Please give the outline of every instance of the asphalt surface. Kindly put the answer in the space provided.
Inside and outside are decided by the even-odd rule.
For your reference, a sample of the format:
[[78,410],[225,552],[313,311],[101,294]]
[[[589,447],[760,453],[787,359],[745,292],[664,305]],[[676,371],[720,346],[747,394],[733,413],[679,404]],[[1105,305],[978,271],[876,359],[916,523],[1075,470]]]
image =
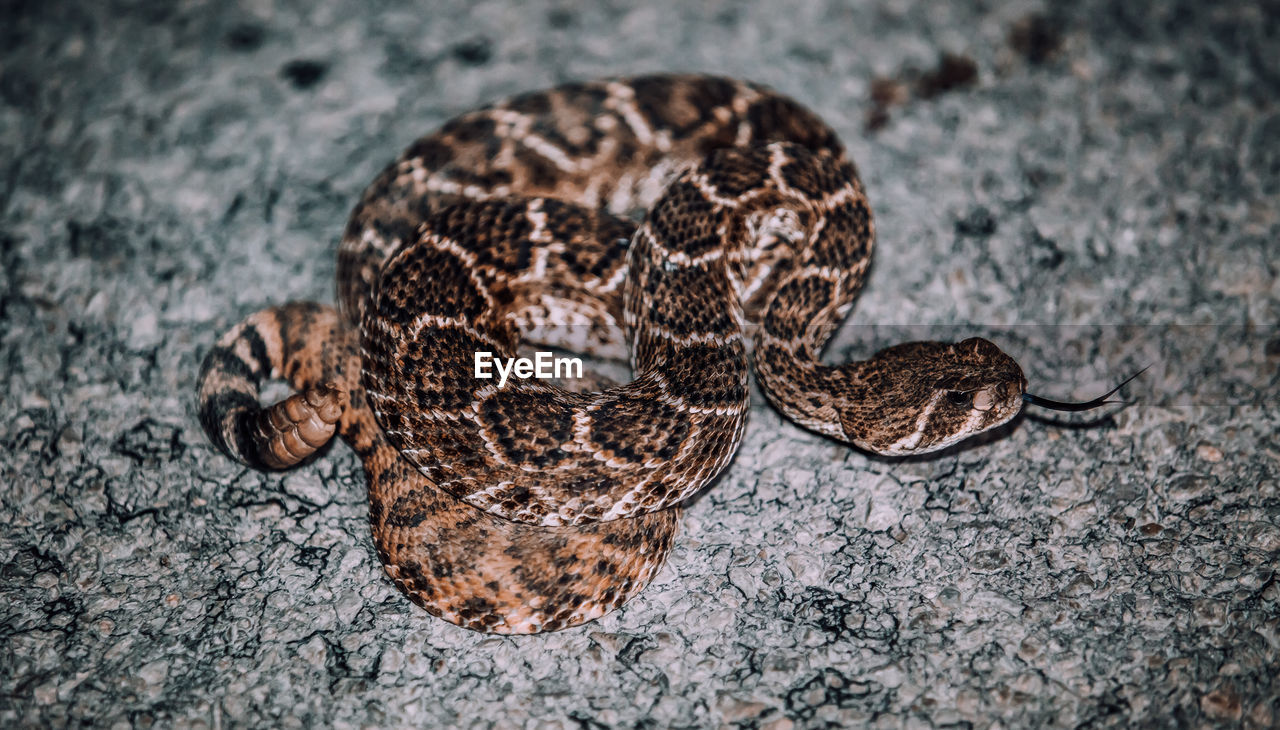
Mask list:
[[[442,2],[411,8],[344,0],[266,3],[2,3],[0,30],[0,726],[204,727],[265,726],[731,727],[1146,726],[1280,723],[1280,446],[1276,375],[1280,362],[1280,248],[1280,8],[1276,4],[895,2],[855,9],[836,2]],[[789,425],[757,397],[744,447],[727,474],[690,506],[670,562],[640,597],[601,621],[557,634],[519,638],[482,637],[434,619],[406,601],[383,575],[370,541],[360,465],[344,445],[293,473],[263,474],[235,466],[211,447],[195,419],[194,385],[202,355],[222,331],[253,310],[294,298],[332,302],[335,242],[362,187],[413,138],[479,103],[563,81],[658,70],[719,72],[765,82],[809,104],[839,131],[857,162],[877,215],[879,250],[868,287],[828,355],[835,362],[911,336],[988,336],[1020,360],[1036,392],[1059,398],[1091,397],[1142,365],[1154,365],[1125,395],[1137,402],[1082,425],[1031,413],[994,437],[926,459],[892,461],[859,453]]]

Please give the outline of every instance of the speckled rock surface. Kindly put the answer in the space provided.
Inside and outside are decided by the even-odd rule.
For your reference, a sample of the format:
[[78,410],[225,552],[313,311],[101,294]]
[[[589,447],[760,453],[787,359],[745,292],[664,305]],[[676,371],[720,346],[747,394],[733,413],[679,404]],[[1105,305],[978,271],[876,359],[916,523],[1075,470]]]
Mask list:
[[[903,0],[853,10],[838,2],[438,2],[413,11],[354,0],[102,3],[14,1],[0,4],[0,698],[0,726],[372,727],[439,724],[510,727],[1147,726],[1280,723],[1280,410],[1277,405],[1280,231],[1280,10],[1275,3],[943,3]],[[760,402],[741,453],[725,478],[692,504],[670,563],[642,596],[599,623],[528,639],[481,637],[428,617],[384,579],[369,539],[359,464],[344,446],[313,465],[279,476],[246,471],[214,452],[194,420],[193,389],[200,358],[219,332],[253,309],[292,298],[332,301],[335,240],[361,187],[414,136],[485,100],[570,79],[665,69],[723,72],[769,83],[812,105],[844,135],[877,209],[880,246],[870,284],[831,357],[856,356],[903,333],[858,325],[937,325],[953,335],[985,334],[1009,349],[1045,395],[1085,397],[1134,366],[1157,362],[1133,392],[1144,402],[1083,428],[1024,418],[995,438],[929,459],[890,461],[855,452],[788,425]]]

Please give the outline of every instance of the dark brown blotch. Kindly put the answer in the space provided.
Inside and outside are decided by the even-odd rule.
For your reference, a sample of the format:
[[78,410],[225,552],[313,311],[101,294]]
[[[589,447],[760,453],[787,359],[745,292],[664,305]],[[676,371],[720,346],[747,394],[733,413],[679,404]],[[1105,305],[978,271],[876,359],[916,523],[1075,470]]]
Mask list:
[[788,186],[804,195],[815,199],[835,193],[850,183],[848,167],[841,165],[835,165],[797,149],[791,159],[781,165],[779,172],[783,180]]
[[627,394],[592,411],[593,421],[591,431],[591,440],[618,458],[631,462],[643,462],[654,454],[665,460],[673,457],[689,433],[691,426],[689,417],[670,405]]
[[574,425],[573,408],[565,403],[548,399],[545,393],[516,388],[509,381],[506,389],[492,395],[481,404],[479,414],[488,431],[501,449],[505,457],[517,464],[546,469],[560,465],[572,457],[560,447],[566,443],[572,441]]
[[406,160],[415,159],[420,161],[424,168],[430,171],[438,170],[453,160],[454,154],[453,148],[444,143],[435,134],[418,138],[404,153],[402,158]]
[[792,142],[803,146],[813,152],[839,157],[843,154],[843,147],[835,133],[811,111],[786,98],[773,95],[762,98],[748,108],[747,117],[755,132],[754,141],[759,143],[778,142]]
[[440,135],[446,135],[458,143],[467,144],[487,141],[495,138],[496,122],[484,113],[473,113],[456,118],[446,123],[440,130]]
[[727,223],[727,213],[716,204],[706,198],[696,186],[685,179],[672,184],[654,207],[647,220],[656,240],[665,250],[682,252],[692,257],[699,257],[723,244],[718,229]]
[[819,233],[813,247],[811,263],[820,266],[827,266],[842,270],[850,270],[869,255],[872,235],[869,206],[859,198],[853,202],[836,207],[826,213],[825,224]]
[[763,325],[767,333],[784,341],[788,341],[802,337],[810,323],[814,314],[834,297],[834,285],[825,279],[814,276],[790,278],[778,291],[765,314]]
[[424,242],[414,246],[392,260],[383,271],[376,310],[380,316],[399,326],[409,326],[418,315],[426,314],[464,318],[470,320],[478,319],[485,307],[483,295],[472,279],[467,264],[450,252],[440,250],[430,243]]
[[700,171],[719,196],[729,198],[736,198],[749,191],[768,185],[770,158],[768,150],[758,147],[740,148],[714,152]]

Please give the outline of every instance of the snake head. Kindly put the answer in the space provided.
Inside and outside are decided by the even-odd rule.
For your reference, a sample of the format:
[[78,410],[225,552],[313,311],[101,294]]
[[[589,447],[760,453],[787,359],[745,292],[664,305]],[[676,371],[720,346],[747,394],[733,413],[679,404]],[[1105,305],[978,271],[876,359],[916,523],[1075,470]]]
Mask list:
[[866,361],[843,366],[844,393],[837,397],[837,409],[845,440],[861,448],[881,454],[897,456],[926,453],[940,449],[1003,424],[1013,418],[1021,409],[1026,382],[1020,366],[990,341],[972,337],[957,343],[915,342],[901,344],[882,350]]

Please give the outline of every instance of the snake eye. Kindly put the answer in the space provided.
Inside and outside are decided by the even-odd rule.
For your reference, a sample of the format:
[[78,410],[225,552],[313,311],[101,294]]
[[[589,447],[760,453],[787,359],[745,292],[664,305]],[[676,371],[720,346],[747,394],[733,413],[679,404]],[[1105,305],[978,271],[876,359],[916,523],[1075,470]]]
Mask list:
[[970,408],[973,404],[973,393],[970,391],[948,391],[946,396],[948,401],[953,405],[964,408]]

